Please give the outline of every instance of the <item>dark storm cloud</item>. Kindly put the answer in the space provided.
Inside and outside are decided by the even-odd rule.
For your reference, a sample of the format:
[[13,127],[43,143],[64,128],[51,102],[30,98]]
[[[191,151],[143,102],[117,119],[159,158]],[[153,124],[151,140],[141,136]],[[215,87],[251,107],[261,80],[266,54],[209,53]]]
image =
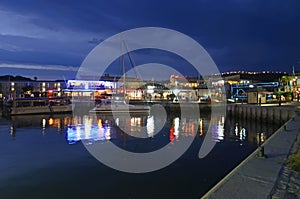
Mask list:
[[[8,39],[0,35],[2,52],[1,61],[10,58],[9,61],[13,61],[12,53],[18,53],[18,58],[14,60],[19,62],[30,59],[39,63],[52,64],[73,64],[78,66],[86,54],[100,41],[112,35],[125,30],[138,27],[153,26],[170,28],[188,35],[195,39],[208,51],[219,67],[221,71],[245,69],[246,70],[281,70],[288,71],[290,67],[300,61],[299,49],[300,43],[300,28],[299,24],[300,14],[300,2],[296,0],[283,1],[279,0],[254,1],[246,0],[235,0],[221,1],[199,0],[183,1],[124,1],[120,0],[106,1],[42,1],[34,0],[21,2],[4,0],[0,5],[0,9],[29,17],[26,21],[29,25],[22,38]],[[42,38],[38,38],[37,32],[41,34]],[[9,29],[9,35],[15,30]]]

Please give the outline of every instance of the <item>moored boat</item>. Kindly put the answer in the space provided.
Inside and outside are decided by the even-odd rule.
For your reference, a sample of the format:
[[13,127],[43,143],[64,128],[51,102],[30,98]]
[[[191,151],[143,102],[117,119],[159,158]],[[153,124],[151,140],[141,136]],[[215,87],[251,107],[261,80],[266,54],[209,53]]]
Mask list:
[[44,114],[61,113],[72,112],[72,106],[69,99],[61,97],[55,98],[35,98],[31,97],[33,98],[17,98],[13,100],[8,101],[5,106],[5,112],[10,115],[16,115],[35,114]]

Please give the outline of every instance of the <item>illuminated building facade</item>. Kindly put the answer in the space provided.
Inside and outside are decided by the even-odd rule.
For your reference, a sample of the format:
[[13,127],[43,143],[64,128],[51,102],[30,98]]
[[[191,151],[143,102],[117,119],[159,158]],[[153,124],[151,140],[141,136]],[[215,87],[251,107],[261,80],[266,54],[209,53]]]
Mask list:
[[15,92],[17,98],[32,97],[60,97],[63,95],[63,91],[66,87],[66,85],[64,81],[57,80],[55,81],[47,81],[31,80],[33,79],[18,76],[14,77],[15,76],[4,76],[0,77],[0,99],[5,100],[6,100],[12,97],[12,93]]

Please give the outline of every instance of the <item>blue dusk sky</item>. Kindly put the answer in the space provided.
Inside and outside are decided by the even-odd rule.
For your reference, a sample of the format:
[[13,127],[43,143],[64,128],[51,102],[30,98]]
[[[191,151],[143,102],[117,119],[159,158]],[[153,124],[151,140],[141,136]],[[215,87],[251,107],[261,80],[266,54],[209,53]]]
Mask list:
[[[111,36],[125,30],[142,27],[162,27],[172,29],[187,35],[201,44],[207,51],[218,67],[221,72],[236,70],[255,71],[283,71],[290,72],[293,65],[298,72],[300,65],[300,0],[294,0],[207,0],[191,0],[185,1],[153,0],[149,1],[141,0],[89,0],[85,1],[73,0],[60,1],[56,0],[1,0],[0,5],[0,75],[21,75],[29,77],[36,76],[40,79],[51,79],[74,78],[77,70],[87,55],[97,44]],[[149,62],[156,62],[171,66],[185,75],[194,76],[195,72],[188,64],[176,57],[165,52],[151,50],[147,52],[135,52],[131,55],[137,65]],[[111,67],[108,72],[114,75],[122,72],[116,67]],[[114,64],[118,66],[118,61]],[[157,71],[159,67],[154,67]]]

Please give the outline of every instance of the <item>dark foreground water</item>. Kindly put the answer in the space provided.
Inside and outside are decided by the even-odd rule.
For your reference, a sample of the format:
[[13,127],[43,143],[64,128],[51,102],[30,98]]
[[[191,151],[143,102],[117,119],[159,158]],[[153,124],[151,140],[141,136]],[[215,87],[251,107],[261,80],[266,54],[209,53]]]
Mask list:
[[[213,122],[213,132],[211,137],[217,144],[209,154],[203,159],[198,158],[199,150],[207,131],[210,120],[209,114],[201,114],[201,118],[182,118],[176,114],[167,116],[167,123],[157,135],[152,135],[159,121],[150,116],[135,116],[131,118],[120,118],[113,122],[110,117],[88,116],[80,117],[69,115],[42,115],[13,117],[9,119],[0,118],[0,198],[6,199],[15,198],[56,198],[144,198],[199,198],[255,149],[258,143],[262,142],[278,128],[281,124],[270,124],[258,123],[221,117]],[[195,136],[194,142],[186,152],[176,161],[163,169],[148,173],[136,174],[120,172],[105,166],[88,153],[81,140],[87,140],[91,142],[106,142],[111,141],[118,146],[129,151],[138,152],[146,152],[144,148],[156,150],[171,142],[175,144],[189,136]],[[149,138],[135,139],[123,133],[122,129],[127,132],[138,133],[142,127],[146,128],[145,135]]]

